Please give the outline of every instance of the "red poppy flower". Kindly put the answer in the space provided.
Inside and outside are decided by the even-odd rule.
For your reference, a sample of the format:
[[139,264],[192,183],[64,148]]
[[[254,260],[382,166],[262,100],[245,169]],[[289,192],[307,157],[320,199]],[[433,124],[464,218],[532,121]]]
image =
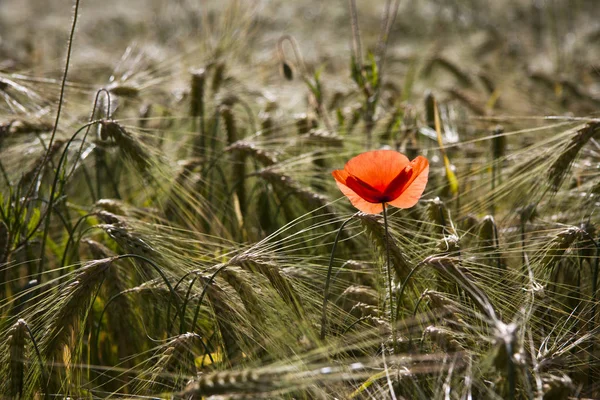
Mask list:
[[398,152],[390,150],[377,150],[363,153],[353,158],[347,162],[343,170],[335,170],[332,174],[339,188],[355,207],[364,213],[377,214],[383,211],[381,203],[386,203],[399,208],[409,208],[415,205],[422,195],[428,180],[429,164],[425,157],[419,156],[411,161],[404,155]]

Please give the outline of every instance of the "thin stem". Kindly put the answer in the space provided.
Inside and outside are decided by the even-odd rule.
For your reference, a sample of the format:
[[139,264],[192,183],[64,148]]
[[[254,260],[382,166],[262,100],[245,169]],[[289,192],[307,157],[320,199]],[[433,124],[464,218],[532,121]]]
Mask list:
[[123,291],[114,295],[108,299],[105,303],[98,320],[95,334],[94,339],[94,347],[93,347],[97,354],[99,354],[99,339],[100,333],[102,326],[102,321],[105,313],[111,303],[120,296],[128,292],[124,291]]
[[320,338],[320,339],[324,340],[326,333],[327,314],[326,312],[328,300],[329,291],[334,259],[334,256],[337,245],[342,232],[347,223],[351,221],[354,216],[353,216],[344,221],[338,230],[333,245],[331,252],[328,269],[327,275],[325,283],[322,312]]
[[[196,270],[187,273],[182,276],[174,286],[173,288],[176,294],[179,287],[185,280],[189,275],[197,274]],[[172,326],[174,325],[177,317],[177,313],[172,322],[168,324],[168,328],[167,332],[170,337],[171,334]],[[170,301],[170,297],[167,306],[167,321],[170,321],[170,308],[171,306]],[[183,310],[182,315],[185,315],[185,309],[187,300],[187,296],[181,308]],[[185,325],[184,318],[180,318],[180,323]],[[181,327],[181,333],[183,333],[184,326],[180,325]],[[188,290],[188,295],[191,288],[191,286]],[[196,278],[195,277],[193,281],[194,283]],[[193,282],[191,285],[193,286]]]
[[[168,288],[170,292],[171,296],[175,302],[175,307],[177,312],[182,319],[183,317],[182,310],[180,307],[179,299],[175,291],[164,273],[158,265],[154,262],[146,257],[135,254],[127,254],[114,257],[114,261],[127,258],[134,258],[139,259],[146,262],[155,269],[161,277],[164,282]],[[170,331],[170,326],[167,326],[167,330]],[[169,325],[170,321],[168,319],[167,324]],[[169,306],[170,308],[170,301]]]
[[370,319],[370,317],[369,316],[365,316],[358,319],[352,323],[347,327],[345,329],[342,333],[342,337],[344,335],[351,329],[359,323],[366,320]]
[[54,198],[57,190],[59,178],[61,175],[61,169],[66,157],[69,147],[79,133],[88,127],[101,121],[94,120],[96,121],[91,121],[85,124],[75,132],[66,144],[56,169],[50,195],[48,201],[48,205],[44,220],[44,231],[42,237],[40,248],[40,261],[38,265],[37,276],[38,282],[42,282],[41,281],[45,259],[45,249],[50,227],[50,219],[55,200]]
[[75,232],[79,225],[80,224],[88,218],[95,215],[95,213],[91,213],[85,215],[78,219],[78,220],[73,227],[70,233],[63,252],[63,256],[61,260],[61,268],[65,266],[67,258],[69,247],[71,243],[74,243],[74,240]]
[[[194,284],[198,278],[198,276],[195,276],[190,283],[187,291],[186,296],[182,305],[182,314],[185,315],[185,312],[190,296]],[[180,334],[183,334],[185,329],[185,319],[181,317],[180,324]]]
[[[92,122],[94,120],[94,116],[96,112],[100,94],[105,93],[107,100],[106,120],[110,120],[111,117],[110,112],[111,103],[110,94],[105,88],[100,88],[96,93],[91,114],[88,122]],[[83,152],[83,148],[85,144],[85,139],[88,135],[90,129],[92,125],[88,125],[84,137],[82,141],[70,173],[66,175],[65,181],[69,179],[74,173],[78,162],[81,158]],[[96,197],[91,186],[91,182],[86,175],[88,185],[90,185],[90,191],[92,195],[92,199]]]
[[396,330],[395,326],[396,320],[394,312],[393,291],[393,287],[391,275],[390,251],[389,236],[389,232],[387,216],[386,203],[382,203],[384,222],[385,237],[386,253],[386,268],[388,284],[389,296],[390,324],[391,323],[392,332],[394,347],[396,343]]
[[[423,299],[428,292],[428,290],[425,290],[420,296],[417,302],[414,307],[412,317],[415,321],[416,319],[416,315],[419,307]],[[409,341],[408,342],[408,352],[411,352],[412,348],[412,333],[413,332],[409,331],[408,336]],[[398,303],[397,310],[399,309],[399,305]]]
[[[419,268],[425,264],[425,261],[422,261],[418,264],[410,271],[398,292],[398,302],[400,302],[402,298],[404,290],[408,284],[408,283],[412,276]],[[398,307],[396,309],[396,314],[395,319],[397,320],[399,316],[399,312],[400,308],[398,303]]]
[[197,304],[194,315],[191,328],[189,332],[194,332],[196,327],[197,322],[202,303],[205,296],[208,288],[216,277],[218,273],[230,265],[226,263],[220,266],[211,276],[205,283]]
[[353,52],[357,63],[361,72],[363,71],[362,56],[362,51],[360,31],[358,23],[357,11],[356,4],[355,0],[349,0],[349,4],[351,20],[352,36]]
[[305,79],[308,75],[307,70],[304,60],[300,51],[298,43],[294,37],[288,34],[281,37],[278,41],[277,45],[278,57],[281,62],[286,62],[285,53],[283,48],[283,44],[286,40],[289,42],[292,48],[297,66],[301,69],[301,74]]
[[[386,1],[386,9],[382,21],[380,34],[377,46],[377,67],[379,71],[379,76],[382,77],[383,73],[384,63],[388,46],[389,38],[392,27],[397,17],[400,4],[400,0],[396,0],[392,11],[390,11],[391,7],[391,0]],[[379,91],[381,86],[377,90]]]
[[50,156],[51,149],[55,139],[61,114],[64,98],[67,78],[70,62],[73,42],[78,15],[80,0],[75,0],[73,15],[73,21],[71,27],[68,43],[67,52],[64,71],[61,83],[57,112],[49,142],[47,147],[48,149],[45,153],[44,158],[32,181],[32,183],[28,191],[26,198],[30,197],[35,187],[35,183],[40,176],[42,171]]

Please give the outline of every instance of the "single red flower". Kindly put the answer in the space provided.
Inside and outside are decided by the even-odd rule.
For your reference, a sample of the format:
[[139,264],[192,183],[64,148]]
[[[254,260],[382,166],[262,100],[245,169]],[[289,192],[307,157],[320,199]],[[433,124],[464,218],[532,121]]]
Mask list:
[[411,161],[404,155],[398,152],[390,150],[377,150],[363,153],[353,158],[347,162],[343,170],[335,170],[332,174],[339,188],[355,207],[364,213],[377,214],[383,211],[382,204],[386,203],[399,208],[409,208],[415,205],[422,195],[428,180],[429,164],[425,157],[419,156]]

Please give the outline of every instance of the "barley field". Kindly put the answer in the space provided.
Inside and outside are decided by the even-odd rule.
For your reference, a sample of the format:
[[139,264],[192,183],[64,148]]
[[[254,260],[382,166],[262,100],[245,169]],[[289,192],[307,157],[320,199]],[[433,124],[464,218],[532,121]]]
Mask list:
[[0,9],[0,399],[524,399],[547,400],[600,398],[600,4],[595,0],[350,0],[346,1],[224,0],[1,0]]

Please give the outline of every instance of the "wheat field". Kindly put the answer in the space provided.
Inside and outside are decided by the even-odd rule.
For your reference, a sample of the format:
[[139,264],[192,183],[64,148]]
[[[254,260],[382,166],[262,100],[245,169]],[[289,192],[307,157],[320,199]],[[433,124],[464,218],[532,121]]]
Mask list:
[[[318,1],[2,0],[0,10],[0,399],[540,399],[547,400],[600,398],[599,264],[600,260],[600,8],[595,0]],[[385,148],[429,159],[429,181],[416,206],[372,215],[359,212],[338,189],[331,173],[359,153]]]

